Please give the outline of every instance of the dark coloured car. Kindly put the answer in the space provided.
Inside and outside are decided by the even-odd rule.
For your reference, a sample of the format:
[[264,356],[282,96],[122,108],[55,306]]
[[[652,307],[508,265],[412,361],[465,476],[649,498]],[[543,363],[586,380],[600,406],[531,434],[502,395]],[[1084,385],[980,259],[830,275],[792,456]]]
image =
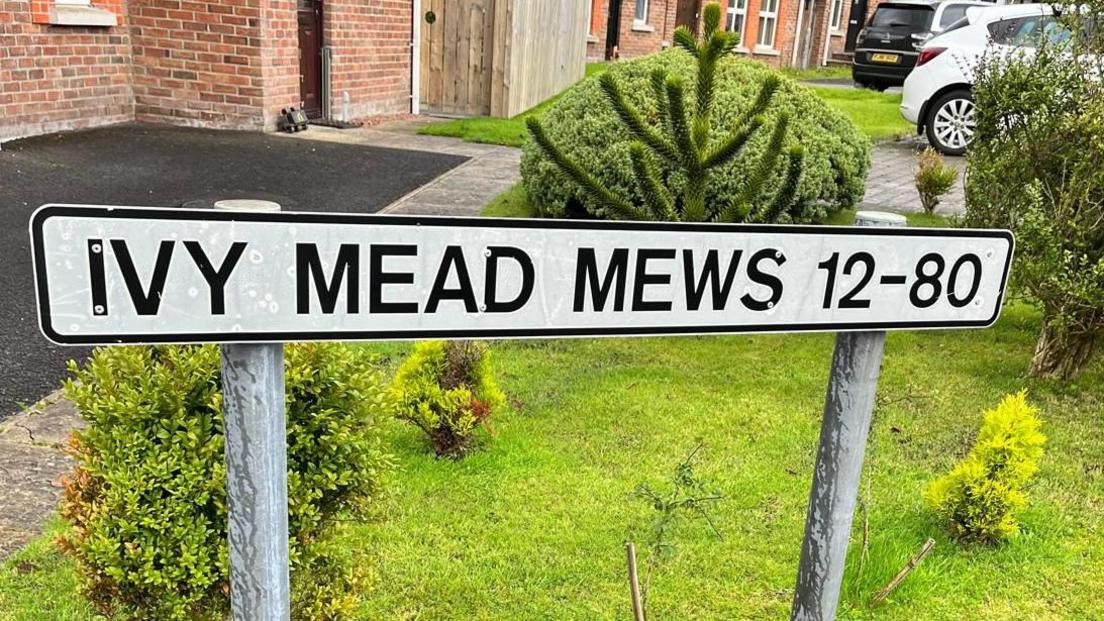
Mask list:
[[992,3],[976,1],[944,1],[905,0],[882,3],[878,6],[867,24],[858,34],[852,67],[852,76],[856,83],[864,87],[882,90],[892,86],[900,86],[914,66],[920,49],[927,40],[964,16],[967,7],[992,5]]

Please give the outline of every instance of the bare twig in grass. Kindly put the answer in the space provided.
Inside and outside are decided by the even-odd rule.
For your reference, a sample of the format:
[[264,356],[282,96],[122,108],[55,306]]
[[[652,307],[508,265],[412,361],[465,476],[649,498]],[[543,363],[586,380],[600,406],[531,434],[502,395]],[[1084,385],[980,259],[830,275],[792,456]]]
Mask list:
[[627,542],[626,549],[631,597],[634,617],[634,621],[646,621],[638,577],[635,548],[633,542]]
[[874,607],[889,596],[907,577],[919,564],[928,553],[929,553],[936,543],[934,539],[929,538],[920,549],[894,577],[890,582],[877,593],[874,596],[871,600],[870,606]]

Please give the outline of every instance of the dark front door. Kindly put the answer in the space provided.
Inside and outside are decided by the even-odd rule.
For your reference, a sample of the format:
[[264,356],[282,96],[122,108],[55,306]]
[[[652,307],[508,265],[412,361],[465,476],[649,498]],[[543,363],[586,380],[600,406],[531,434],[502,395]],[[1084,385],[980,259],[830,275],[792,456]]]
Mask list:
[[858,33],[865,25],[867,6],[867,0],[853,0],[850,10],[848,26],[845,39],[845,51],[852,52],[855,50]]
[[698,14],[699,0],[679,0],[676,12],[676,26],[684,26],[696,33],[697,31]]
[[300,64],[300,97],[302,108],[310,118],[320,118],[322,111],[322,69],[321,65],[322,31],[322,13],[321,0],[298,0],[298,27]]
[[620,24],[621,0],[609,0],[608,5],[608,9],[606,33],[606,43],[605,56],[606,60],[615,60],[618,54]]

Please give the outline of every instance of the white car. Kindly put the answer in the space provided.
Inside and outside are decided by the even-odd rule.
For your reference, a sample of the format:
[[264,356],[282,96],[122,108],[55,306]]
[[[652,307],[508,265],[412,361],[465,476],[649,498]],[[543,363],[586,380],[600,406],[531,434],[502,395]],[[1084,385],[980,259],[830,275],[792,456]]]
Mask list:
[[921,49],[915,67],[905,80],[900,111],[905,118],[917,125],[917,133],[926,133],[929,143],[940,152],[950,155],[963,155],[973,137],[975,127],[973,98],[971,92],[974,69],[987,50],[1014,50],[1030,54],[1044,33],[1051,35],[1056,25],[1050,5],[1026,4],[967,9],[966,16],[927,42]]

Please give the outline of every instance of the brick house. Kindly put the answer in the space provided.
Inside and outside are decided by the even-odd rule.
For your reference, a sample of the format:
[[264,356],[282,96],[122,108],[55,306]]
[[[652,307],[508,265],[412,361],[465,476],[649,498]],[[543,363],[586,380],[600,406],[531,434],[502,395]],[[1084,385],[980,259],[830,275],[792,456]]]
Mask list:
[[[741,44],[736,52],[775,66],[813,67],[828,64],[834,56],[843,54],[849,40],[853,49],[854,35],[863,24],[848,24],[852,11],[865,16],[872,12],[877,0],[860,0],[787,0],[721,0],[725,29],[741,33]],[[697,29],[702,0],[586,0],[590,3],[590,32],[587,50],[588,60],[608,60],[616,57],[629,58],[658,51],[670,46],[673,29],[681,24]]]
[[411,111],[413,7],[417,0],[0,0],[0,140],[135,120],[179,125],[240,129],[272,129],[281,108],[301,104],[314,116],[321,114],[323,59],[329,59],[330,88],[338,108],[347,92],[349,117]]

